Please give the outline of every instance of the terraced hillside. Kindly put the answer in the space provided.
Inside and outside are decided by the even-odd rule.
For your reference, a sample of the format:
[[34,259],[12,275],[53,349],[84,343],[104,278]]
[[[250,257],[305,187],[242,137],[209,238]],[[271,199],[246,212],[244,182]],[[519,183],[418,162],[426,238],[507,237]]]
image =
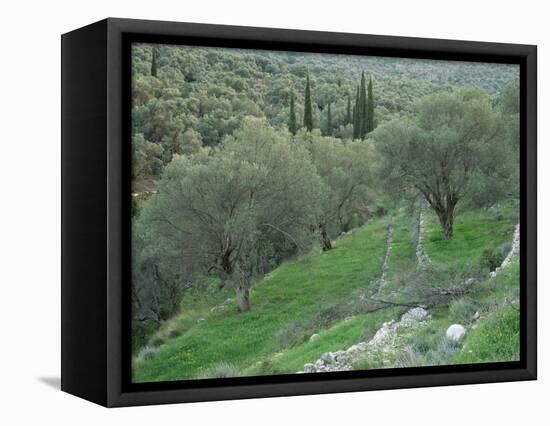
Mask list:
[[[218,291],[216,282],[206,283],[208,297],[186,294],[182,302],[181,313],[163,325],[134,359],[134,380],[138,382],[249,375],[295,373],[326,358],[320,365],[335,366],[307,371],[333,371],[337,362],[330,355],[364,343],[358,356],[345,364],[345,369],[356,368],[364,369],[403,366],[433,365],[445,363],[472,363],[515,359],[519,353],[519,267],[517,258],[491,279],[489,273],[499,265],[510,250],[515,227],[518,221],[516,209],[511,206],[501,206],[497,216],[492,210],[465,211],[456,216],[455,237],[451,240],[443,240],[439,226],[429,212],[424,212],[420,225],[418,212],[402,209],[341,236],[329,252],[312,252],[308,256],[285,263],[256,285],[251,296],[251,312],[239,313],[229,290]],[[411,325],[397,327],[402,316],[414,308],[426,310],[427,316]],[[465,337],[455,341],[444,336],[450,324],[461,324],[466,332]],[[419,266],[419,243],[427,255],[428,264]],[[389,329],[392,338],[378,339]]]

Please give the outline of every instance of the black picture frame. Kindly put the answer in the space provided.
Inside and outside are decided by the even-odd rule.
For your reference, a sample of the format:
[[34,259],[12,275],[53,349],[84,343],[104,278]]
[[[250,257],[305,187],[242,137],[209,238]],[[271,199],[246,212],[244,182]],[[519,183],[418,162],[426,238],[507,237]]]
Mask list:
[[[109,18],[63,35],[62,46],[62,390],[108,407],[199,401],[296,395],[526,380],[536,380],[537,324],[537,267],[536,145],[537,119],[537,48],[531,45],[509,44],[244,27]],[[307,374],[149,383],[130,383],[130,195],[130,43],[137,41],[176,44],[419,58],[520,64],[520,135],[521,233],[520,248],[521,358],[518,362]]]

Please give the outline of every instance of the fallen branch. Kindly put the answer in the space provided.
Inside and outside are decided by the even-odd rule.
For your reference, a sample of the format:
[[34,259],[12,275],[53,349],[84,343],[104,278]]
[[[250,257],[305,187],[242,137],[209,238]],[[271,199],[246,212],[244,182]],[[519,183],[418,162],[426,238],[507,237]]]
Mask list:
[[412,308],[419,307],[425,309],[427,308],[427,305],[423,303],[419,302],[394,302],[380,299],[376,299],[371,297],[370,299],[374,302],[395,306],[408,307]]

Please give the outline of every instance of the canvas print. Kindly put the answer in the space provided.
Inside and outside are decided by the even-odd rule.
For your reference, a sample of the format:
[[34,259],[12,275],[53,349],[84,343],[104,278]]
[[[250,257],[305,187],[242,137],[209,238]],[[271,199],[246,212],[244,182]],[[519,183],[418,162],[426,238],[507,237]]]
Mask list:
[[131,104],[132,194],[132,379],[133,383],[432,366],[517,361],[520,353],[519,204],[519,65],[143,43],[133,43],[131,50],[132,82]]

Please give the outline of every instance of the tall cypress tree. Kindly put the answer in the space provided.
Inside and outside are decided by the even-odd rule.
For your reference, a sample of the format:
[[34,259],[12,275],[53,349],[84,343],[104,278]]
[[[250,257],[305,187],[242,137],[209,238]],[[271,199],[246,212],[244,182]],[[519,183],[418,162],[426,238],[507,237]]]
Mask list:
[[294,135],[295,135],[297,131],[296,111],[295,110],[295,98],[294,91],[291,92],[290,103],[289,124],[289,130],[293,136]]
[[366,85],[364,72],[362,72],[361,80],[360,97],[360,129],[359,138],[364,140],[367,133],[367,113],[368,115],[367,106],[367,102]]
[[152,53],[151,70],[150,72],[152,77],[157,77],[157,70],[158,64],[157,66],[158,56],[158,52],[156,48],[154,47],[153,46]]
[[353,111],[353,139],[359,139],[360,137],[360,132],[361,124],[360,119],[361,115],[360,106],[360,94],[359,87],[357,87],[355,105]]
[[347,125],[351,123],[352,122],[351,107],[351,100],[349,95],[348,93],[347,100],[346,119],[345,124]]
[[305,94],[304,117],[303,124],[307,131],[311,131],[313,129],[312,106],[311,93],[309,76],[308,74],[306,82]]
[[374,130],[374,107],[373,92],[372,77],[370,77],[369,80],[368,88],[367,111],[367,133],[368,133]]
[[327,114],[327,125],[326,134],[327,136],[331,136],[332,134],[332,121],[331,106],[331,102],[328,103]]

